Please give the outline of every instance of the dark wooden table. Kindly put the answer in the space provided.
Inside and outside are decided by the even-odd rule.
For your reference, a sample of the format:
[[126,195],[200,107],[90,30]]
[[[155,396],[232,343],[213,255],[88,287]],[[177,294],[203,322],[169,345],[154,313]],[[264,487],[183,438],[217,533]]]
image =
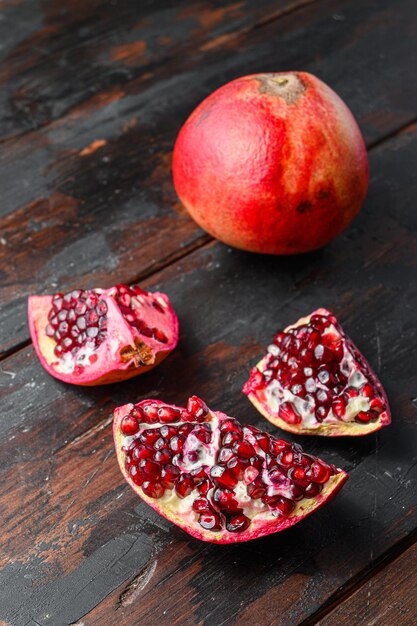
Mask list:
[[[417,365],[416,332],[417,312],[417,6],[415,0],[267,0],[247,1],[5,0],[0,1],[0,277],[1,285],[0,348],[1,352],[0,489],[1,533],[0,624],[13,626],[250,625],[411,625],[417,622],[416,553]],[[321,305],[332,309],[381,375],[394,410],[392,426],[364,439],[303,438],[305,448],[346,469],[351,477],[341,494],[321,511],[285,533],[237,546],[217,546],[196,541],[158,516],[125,485],[116,463],[111,436],[111,416],[114,406],[151,395],[182,404],[191,393],[201,394],[212,406],[273,431],[240,392],[241,384],[275,330]],[[262,257],[232,250],[212,240],[189,219],[175,195],[170,177],[171,153],[177,130],[197,103],[225,81],[251,72],[303,69],[317,74],[342,96],[356,115],[370,151],[371,183],[365,206],[351,227],[324,250],[295,258]],[[180,347],[154,372],[122,384],[88,390],[65,385],[47,375],[36,358],[29,339],[26,316],[27,294],[136,281],[168,293],[181,317]]]

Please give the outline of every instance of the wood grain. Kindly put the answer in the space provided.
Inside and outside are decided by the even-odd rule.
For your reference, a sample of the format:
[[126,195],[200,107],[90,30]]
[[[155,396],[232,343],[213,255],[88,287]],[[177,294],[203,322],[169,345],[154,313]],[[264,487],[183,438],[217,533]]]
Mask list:
[[[417,237],[417,218],[409,208],[417,202],[417,173],[403,164],[414,162],[417,150],[417,128],[413,126],[371,152],[372,177],[368,201],[352,228],[321,252],[285,259],[249,255],[212,242],[147,279],[146,285],[167,291],[179,311],[182,331],[179,348],[155,371],[124,384],[88,390],[64,385],[45,374],[29,346],[4,360],[0,373],[2,410],[0,504],[3,520],[0,554],[3,567],[0,619],[17,626],[33,620],[39,624],[56,624],[59,613],[85,625],[178,624],[274,624],[289,626],[309,617],[340,588],[366,569],[416,528],[416,411],[415,390],[416,352],[410,349],[415,332],[415,284]],[[110,428],[111,410],[115,405],[151,396],[180,403],[197,391],[210,405],[274,432],[239,391],[249,371],[276,330],[321,304],[332,309],[383,379],[392,405],[394,424],[375,435],[359,440],[331,440],[324,438],[297,438],[307,450],[349,470],[350,480],[335,500],[309,519],[280,535],[236,546],[215,546],[195,541],[152,512],[124,483],[114,458]],[[77,605],[77,593],[90,579],[84,601]],[[126,558],[132,545],[133,559]]]
[[[0,228],[0,301],[0,353],[5,354],[27,341],[26,304],[27,294],[76,287],[109,286],[117,282],[130,282],[155,271],[206,242],[207,238],[189,219],[176,198],[170,179],[171,152],[177,131],[195,105],[216,87],[240,74],[290,68],[311,70],[332,85],[345,99],[359,119],[368,144],[377,143],[416,117],[417,83],[408,79],[408,69],[417,59],[414,33],[417,27],[413,0],[367,0],[358,7],[345,0],[327,0],[306,5],[297,12],[298,2],[260,3],[254,12],[246,2],[200,12],[201,3],[178,9],[178,19],[171,21],[173,9],[162,8],[154,14],[150,3],[120,2],[114,23],[111,3],[99,12],[97,1],[82,7],[74,0],[68,9],[58,10],[54,2],[45,2],[46,33],[30,36],[23,27],[17,48],[8,52],[2,65],[9,105],[5,107],[16,128],[3,121],[5,131],[0,158],[0,186],[2,193]],[[146,72],[139,59],[139,47],[129,56],[126,46],[137,37],[131,33],[137,10],[140,30],[157,42],[169,23],[179,47],[160,52],[158,45],[148,42],[156,57]],[[16,101],[15,75],[26,95],[26,105]],[[109,62],[107,46],[109,38],[119,52]],[[17,15],[18,7],[11,3],[5,10]],[[68,83],[69,65],[74,79]],[[43,27],[33,20],[34,30]]]
[[396,623],[402,626],[412,626],[416,623],[417,609],[417,544],[414,544],[411,548],[371,579],[351,597],[340,605],[326,617],[317,623],[321,626],[350,625],[354,623],[360,625],[365,624],[369,626],[391,626]]

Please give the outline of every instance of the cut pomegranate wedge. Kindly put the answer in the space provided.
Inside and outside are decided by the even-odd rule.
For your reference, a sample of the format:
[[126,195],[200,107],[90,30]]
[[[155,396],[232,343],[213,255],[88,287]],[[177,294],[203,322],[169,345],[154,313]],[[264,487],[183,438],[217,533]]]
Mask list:
[[117,458],[124,477],[137,494],[159,513],[193,536],[205,541],[217,543],[232,543],[245,541],[280,531],[293,525],[321,506],[338,492],[348,477],[345,472],[315,457],[304,453],[300,445],[277,439],[252,426],[245,426],[221,412],[212,412],[200,398],[193,396],[188,401],[187,408],[169,405],[157,400],[144,400],[135,405],[129,404],[115,409],[113,431]]
[[52,296],[30,296],[28,305],[29,327],[34,347],[43,366],[52,376],[69,383],[84,385],[98,385],[127,379],[149,370],[162,361],[178,344],[178,320],[166,294],[146,292],[138,286],[117,285],[109,289],[75,290],[66,294],[58,293]]
[[267,353],[252,371],[243,391],[255,406],[269,421],[283,429],[293,433],[332,436],[350,435],[355,436],[363,435],[376,431],[391,422],[389,405],[384,389],[368,363],[331,313],[322,307],[277,334]]

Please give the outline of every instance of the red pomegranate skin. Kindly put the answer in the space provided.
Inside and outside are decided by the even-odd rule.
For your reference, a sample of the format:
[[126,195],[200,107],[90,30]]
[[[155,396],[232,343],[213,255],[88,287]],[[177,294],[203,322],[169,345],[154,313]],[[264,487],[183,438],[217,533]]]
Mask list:
[[369,174],[367,153],[361,133],[351,112],[338,95],[322,81],[307,72],[284,72],[245,76],[224,85],[205,99],[192,113],[179,132],[173,153],[173,179],[177,194],[198,225],[219,240],[234,247],[255,252],[283,255],[307,252],[324,246],[348,226],[360,209],[367,192]]

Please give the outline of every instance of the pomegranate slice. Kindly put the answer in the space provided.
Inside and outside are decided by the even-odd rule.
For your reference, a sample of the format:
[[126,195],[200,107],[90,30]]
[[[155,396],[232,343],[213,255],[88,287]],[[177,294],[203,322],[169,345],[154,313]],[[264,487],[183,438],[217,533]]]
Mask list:
[[193,536],[213,543],[231,543],[245,541],[280,531],[293,525],[321,506],[338,492],[348,477],[345,472],[313,456],[304,453],[300,445],[277,439],[251,426],[245,426],[221,412],[211,412],[201,399],[194,396],[189,401],[186,409],[156,400],[144,400],[135,405],[128,404],[115,409],[113,429],[116,453],[123,476],[137,494],[159,513]]
[[283,429],[293,433],[332,436],[352,435],[357,436],[376,431],[391,422],[389,404],[382,385],[368,363],[331,313],[325,309],[320,308],[307,317],[303,318],[276,335],[266,354],[253,370],[242,390],[255,406],[269,421]]
[[146,292],[138,286],[117,285],[109,289],[75,290],[66,294],[61,294],[29,297],[28,310],[30,334],[37,354],[44,368],[53,376],[66,382],[82,385],[98,385],[127,379],[149,370],[162,361],[176,346],[178,339],[178,320],[166,294]]

